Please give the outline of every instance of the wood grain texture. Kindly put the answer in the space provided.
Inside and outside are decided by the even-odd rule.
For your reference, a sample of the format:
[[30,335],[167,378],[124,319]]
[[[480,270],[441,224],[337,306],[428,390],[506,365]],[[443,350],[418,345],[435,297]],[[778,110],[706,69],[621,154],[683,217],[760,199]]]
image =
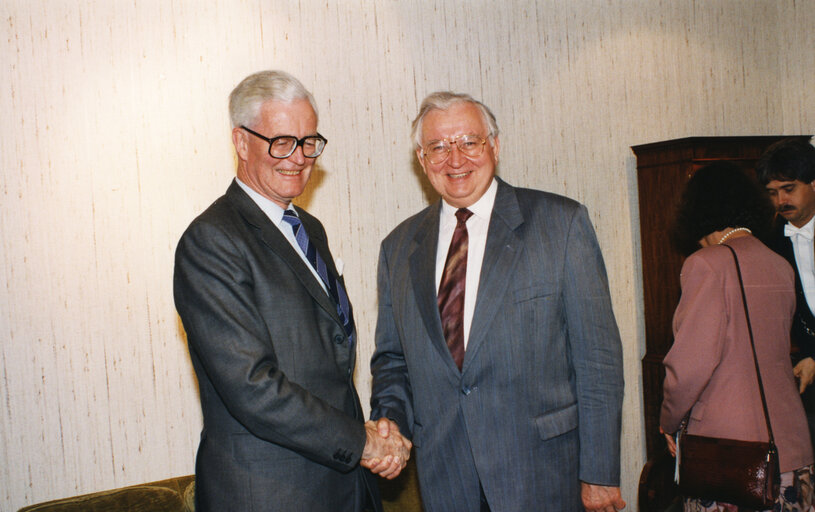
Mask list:
[[815,13],[815,0],[585,0],[561,1],[421,0],[218,0],[210,1],[6,0],[0,8],[4,94],[0,95],[0,265],[5,277],[0,308],[0,510],[12,510],[39,501],[191,473],[201,423],[196,384],[172,298],[171,282],[174,246],[188,222],[226,189],[236,166],[229,137],[226,96],[239,80],[258,69],[281,68],[294,73],[313,91],[320,108],[320,130],[330,141],[309,190],[299,202],[324,221],[335,255],[342,258],[360,332],[358,382],[364,403],[370,391],[369,360],[376,314],[375,268],[379,241],[400,221],[431,200],[411,152],[409,125],[423,96],[439,88],[469,92],[493,108],[502,131],[500,174],[510,183],[564,193],[587,204],[604,252],[625,352],[626,389],[623,452],[623,492],[633,508],[644,450],[639,362],[644,350],[635,162],[630,145],[695,135],[810,134],[815,128]]

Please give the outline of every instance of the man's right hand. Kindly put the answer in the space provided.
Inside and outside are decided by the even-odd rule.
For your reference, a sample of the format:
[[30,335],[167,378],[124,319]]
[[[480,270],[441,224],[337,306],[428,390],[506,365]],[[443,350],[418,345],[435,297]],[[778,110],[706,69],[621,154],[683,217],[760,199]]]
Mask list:
[[400,433],[397,425],[392,421],[386,418],[381,418],[375,422],[371,421],[365,422],[366,438],[366,443],[360,463],[364,467],[368,468],[373,473],[390,480],[399,475],[409,459],[412,443]]

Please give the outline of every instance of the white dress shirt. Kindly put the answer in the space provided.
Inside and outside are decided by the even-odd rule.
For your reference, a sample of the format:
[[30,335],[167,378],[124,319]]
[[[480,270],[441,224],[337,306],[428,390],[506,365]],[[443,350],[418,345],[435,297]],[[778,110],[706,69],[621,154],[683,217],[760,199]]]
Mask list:
[[793,247],[795,259],[803,290],[807,303],[811,311],[815,314],[815,282],[815,256],[813,244],[813,234],[815,230],[815,216],[809,222],[800,228],[797,228],[789,223],[785,227],[785,235],[790,237]]
[[[272,201],[258,193],[240,180],[236,178],[237,183],[249,196],[280,231],[300,256],[323,289],[328,294],[326,286],[314,267],[310,263],[297,242],[292,225],[287,222],[283,221],[284,209]],[[293,209],[290,202],[287,209]],[[301,226],[302,230],[305,227]]]
[[[465,287],[463,328],[464,332],[464,345],[466,350],[473,317],[486,243],[489,224],[497,191],[497,182],[494,178],[492,183],[482,197],[475,203],[467,208],[474,214],[466,222],[468,233],[468,251]],[[437,291],[440,284],[447,255],[457,222],[455,213],[459,209],[442,200],[436,262],[436,276]]]

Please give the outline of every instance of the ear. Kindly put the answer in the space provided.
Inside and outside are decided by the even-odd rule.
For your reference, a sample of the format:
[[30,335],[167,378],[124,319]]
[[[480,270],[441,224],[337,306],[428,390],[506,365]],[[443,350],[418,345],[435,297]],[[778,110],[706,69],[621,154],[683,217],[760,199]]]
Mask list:
[[248,140],[247,133],[243,129],[239,127],[235,127],[232,131],[232,140],[239,160],[246,161],[248,158]]
[[493,137],[493,149],[494,163],[497,164],[498,162],[498,157],[500,150],[500,143],[499,138],[497,135]]
[[425,174],[427,174],[426,164],[424,159],[423,156],[423,152],[422,148],[417,148],[416,151],[416,155],[419,162]]

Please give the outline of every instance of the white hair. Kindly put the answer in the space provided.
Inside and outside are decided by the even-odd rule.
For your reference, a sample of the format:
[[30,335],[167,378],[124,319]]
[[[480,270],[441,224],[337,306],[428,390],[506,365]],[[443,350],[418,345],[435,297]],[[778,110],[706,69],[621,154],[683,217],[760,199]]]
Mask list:
[[316,116],[318,112],[317,107],[313,97],[300,81],[288,73],[277,70],[268,70],[255,73],[245,78],[234,88],[229,97],[229,114],[233,128],[243,125],[248,127],[254,125],[257,120],[262,105],[267,101],[274,100],[289,103],[298,100],[308,100]]
[[430,112],[436,110],[448,110],[451,106],[461,103],[470,103],[477,107],[481,114],[484,123],[488,130],[487,138],[498,136],[499,130],[495,116],[488,107],[468,94],[460,93],[455,93],[451,91],[437,91],[429,95],[423,100],[418,114],[412,123],[412,129],[411,136],[418,147],[421,147],[422,125],[424,117]]

